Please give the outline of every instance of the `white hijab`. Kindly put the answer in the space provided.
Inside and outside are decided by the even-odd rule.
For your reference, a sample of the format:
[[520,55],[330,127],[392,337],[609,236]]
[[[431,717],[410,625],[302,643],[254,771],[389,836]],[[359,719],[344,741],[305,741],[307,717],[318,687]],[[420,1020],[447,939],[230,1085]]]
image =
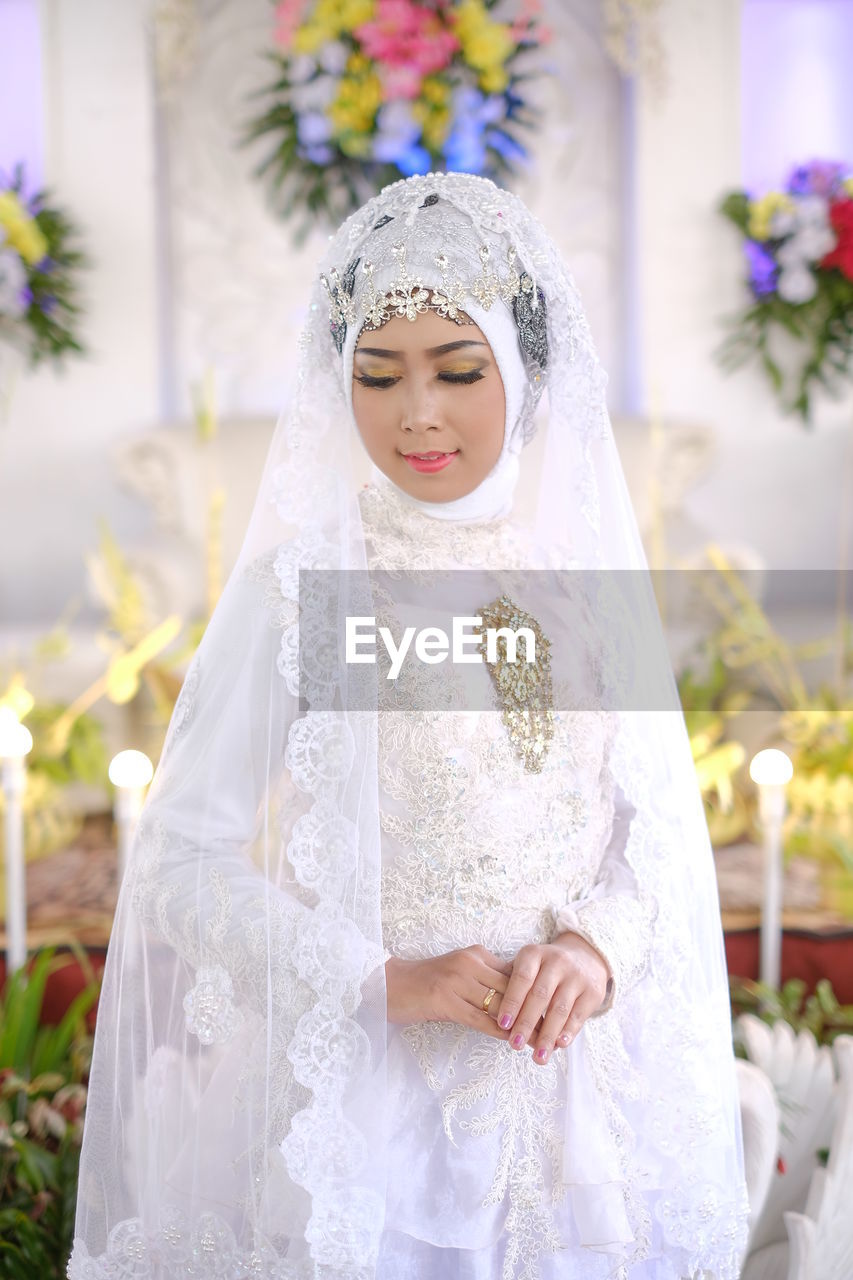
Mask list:
[[[509,308],[499,301],[487,310],[471,299],[466,301],[466,312],[486,336],[496,361],[504,388],[506,407],[503,442],[500,456],[492,469],[474,490],[456,499],[440,502],[420,500],[404,491],[373,464],[371,477],[392,484],[396,493],[405,504],[435,519],[471,523],[480,523],[507,516],[511,512],[520,469],[519,454],[530,438],[529,417],[528,377],[519,347],[517,326]],[[344,387],[353,430],[358,431],[352,409],[352,381],[354,354],[359,334],[358,324],[349,326],[343,352],[343,369]]]

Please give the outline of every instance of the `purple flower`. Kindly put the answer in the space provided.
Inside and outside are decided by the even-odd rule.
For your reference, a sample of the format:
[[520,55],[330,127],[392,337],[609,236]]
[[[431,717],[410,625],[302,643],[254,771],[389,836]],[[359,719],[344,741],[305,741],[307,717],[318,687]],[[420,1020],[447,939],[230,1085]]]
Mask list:
[[430,171],[432,163],[429,152],[424,148],[417,145],[410,145],[398,156],[395,162],[398,168],[404,175],[409,176],[416,174],[425,174]]
[[745,244],[745,248],[750,267],[750,284],[755,294],[759,296],[771,293],[775,290],[777,265],[771,254],[760,244],[754,241],[748,240]]
[[505,110],[504,99],[498,95],[484,95],[472,88],[464,87],[454,93],[454,127],[443,148],[446,168],[460,171],[478,173],[483,171],[487,160],[484,142],[484,134],[488,127],[504,118]]
[[497,130],[491,130],[486,133],[485,138],[486,143],[497,151],[506,160],[511,163],[524,164],[528,158],[526,150],[516,141],[504,133]]
[[836,194],[846,173],[846,166],[840,163],[814,159],[795,168],[790,174],[787,185],[788,193],[794,195],[819,195],[828,197]]
[[[379,110],[376,121],[377,131],[373,141],[373,155],[377,160],[388,163],[398,164],[401,156],[418,146],[421,134],[421,127],[414,118],[408,103],[397,101],[384,104]],[[427,172],[430,165],[422,172]]]
[[303,147],[299,147],[299,154],[317,165],[324,165],[328,164],[332,161],[334,154],[331,148],[325,145],[315,145],[317,146]]
[[297,124],[299,141],[306,148],[316,147],[328,142],[331,131],[331,126],[329,120],[322,112],[307,112],[299,115]]

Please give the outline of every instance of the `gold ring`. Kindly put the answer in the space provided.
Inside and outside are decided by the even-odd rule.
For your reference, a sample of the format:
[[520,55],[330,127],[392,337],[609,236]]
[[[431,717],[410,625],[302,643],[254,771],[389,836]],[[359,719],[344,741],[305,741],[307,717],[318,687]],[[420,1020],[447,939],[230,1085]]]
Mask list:
[[490,988],[484,998],[482,1008],[483,1006],[484,1011],[488,1011],[489,1006],[492,999],[496,993],[496,989]]

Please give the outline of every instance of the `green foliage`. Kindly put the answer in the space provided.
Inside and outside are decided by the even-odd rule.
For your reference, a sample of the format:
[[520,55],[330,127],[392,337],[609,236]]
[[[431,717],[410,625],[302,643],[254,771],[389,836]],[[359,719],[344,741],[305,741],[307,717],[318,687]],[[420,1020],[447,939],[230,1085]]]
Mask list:
[[67,709],[64,704],[36,703],[25,721],[33,736],[33,749],[28,759],[28,770],[41,772],[58,786],[78,781],[97,785],[106,781],[109,764],[102,723],[87,713],[82,713],[75,718],[61,752],[57,754],[50,750],[50,733],[56,721]]
[[[28,972],[22,969],[10,976],[0,999],[0,1280],[63,1280],[73,1236],[79,1161],[86,1096],[85,1080],[91,1060],[91,1039],[84,1021],[100,990],[84,950],[72,943],[72,957],[56,957],[54,948],[43,949],[35,958]],[[72,962],[75,957],[91,977],[88,986],[75,997],[58,1026],[40,1026],[47,977]]]
[[[803,979],[790,979],[778,990],[764,983],[730,976],[730,994],[734,1016],[749,1012],[771,1025],[781,1020],[790,1024],[795,1031],[810,1030],[819,1044],[831,1044],[837,1036],[853,1032],[853,1005],[840,1005],[828,979],[819,980],[813,993],[807,996],[808,985]],[[739,1053],[743,1056],[742,1047],[736,1046]]]

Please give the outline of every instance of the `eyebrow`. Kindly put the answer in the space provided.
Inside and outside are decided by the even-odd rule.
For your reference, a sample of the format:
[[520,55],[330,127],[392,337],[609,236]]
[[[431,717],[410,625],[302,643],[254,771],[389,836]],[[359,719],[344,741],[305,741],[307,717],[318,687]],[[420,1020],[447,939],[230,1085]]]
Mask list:
[[[445,354],[468,347],[485,347],[487,344],[473,340],[461,340],[444,344],[427,350],[426,354],[431,357]],[[379,357],[396,358],[401,357],[404,353],[394,350],[364,347],[357,347],[356,353]]]

